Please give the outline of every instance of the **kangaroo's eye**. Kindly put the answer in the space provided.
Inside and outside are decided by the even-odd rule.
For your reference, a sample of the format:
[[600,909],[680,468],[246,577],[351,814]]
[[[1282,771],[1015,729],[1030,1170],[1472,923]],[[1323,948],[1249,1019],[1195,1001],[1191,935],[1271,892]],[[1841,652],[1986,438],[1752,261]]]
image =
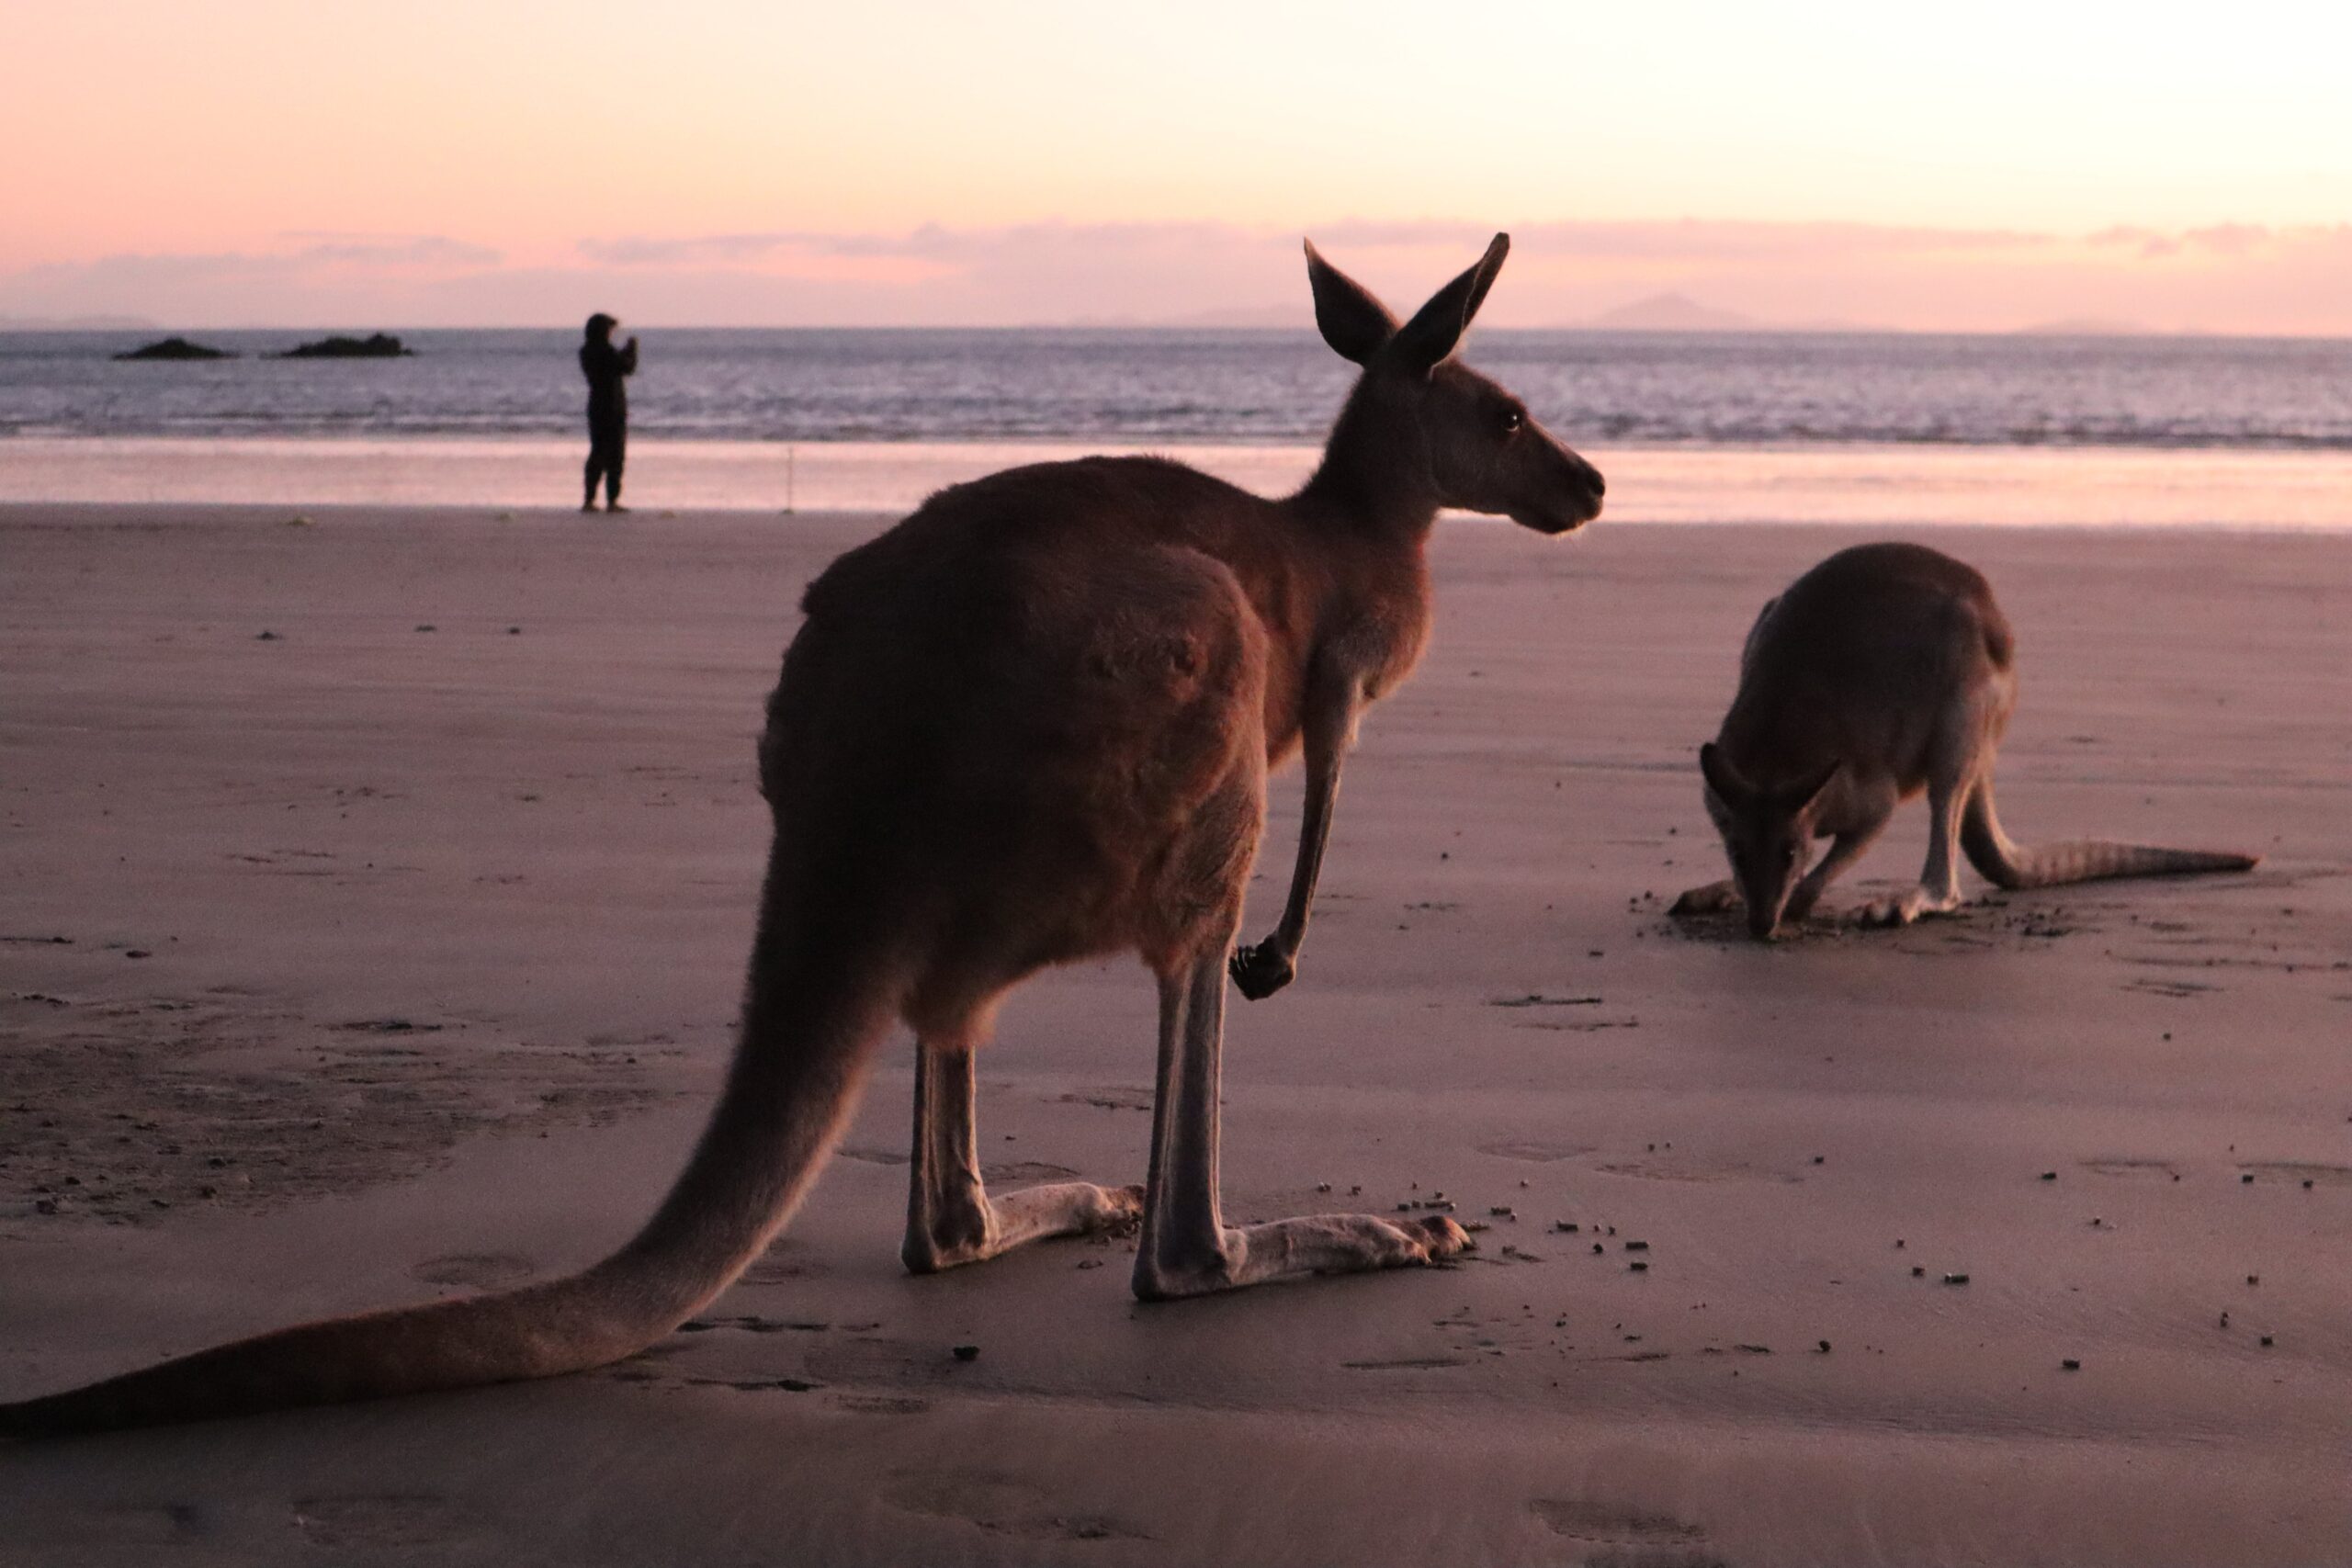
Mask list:
[[1792,866],[1797,862],[1799,852],[1797,846],[1792,843],[1783,846],[1782,856],[1783,863]]
[[1518,433],[1524,422],[1523,415],[1518,409],[1507,409],[1499,415],[1499,426],[1502,433],[1507,435]]

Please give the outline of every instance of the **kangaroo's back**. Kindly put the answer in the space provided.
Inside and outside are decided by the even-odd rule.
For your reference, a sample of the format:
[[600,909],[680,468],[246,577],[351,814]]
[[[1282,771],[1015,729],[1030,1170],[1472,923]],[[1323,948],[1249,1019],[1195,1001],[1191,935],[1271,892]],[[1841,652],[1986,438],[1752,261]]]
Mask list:
[[1803,575],[1758,616],[1743,656],[1740,686],[1717,741],[1749,779],[1772,784],[1804,775],[1835,759],[1852,770],[1885,774],[1905,794],[1920,786],[1955,704],[1981,711],[1996,740],[2014,698],[2015,639],[1984,577],[1964,563],[1922,546],[1878,542],[1838,552]]

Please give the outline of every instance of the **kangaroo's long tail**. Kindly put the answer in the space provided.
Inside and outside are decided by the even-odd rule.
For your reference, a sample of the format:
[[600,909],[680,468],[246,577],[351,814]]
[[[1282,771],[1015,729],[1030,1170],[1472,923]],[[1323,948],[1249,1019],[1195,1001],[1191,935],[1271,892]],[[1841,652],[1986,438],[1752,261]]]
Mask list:
[[576,1275],[513,1291],[318,1322],[251,1337],[64,1393],[0,1406],[0,1435],[34,1437],[175,1422],[548,1376],[609,1364],[656,1342],[724,1290],[786,1222],[822,1166],[855,1103],[874,1043],[888,1024],[892,998],[870,965],[842,964],[840,954],[805,954],[791,964],[763,963],[766,931],[755,952],[741,1034],[724,1093],[687,1166],[653,1217],[616,1253]]
[[2235,852],[2183,850],[2090,840],[2064,841],[2028,849],[2008,840],[1998,822],[1989,777],[1976,784],[1963,809],[1961,845],[1979,874],[2001,888],[2017,890],[2111,878],[2248,870],[2262,857]]

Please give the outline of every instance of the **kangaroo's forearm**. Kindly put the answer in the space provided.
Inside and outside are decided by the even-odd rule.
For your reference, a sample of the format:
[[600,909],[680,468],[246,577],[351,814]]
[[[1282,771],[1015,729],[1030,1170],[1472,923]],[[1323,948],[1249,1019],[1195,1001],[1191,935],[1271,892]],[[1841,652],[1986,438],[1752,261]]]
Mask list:
[[1354,725],[1355,707],[1350,685],[1333,681],[1306,703],[1303,728],[1306,793],[1297,856],[1288,899],[1275,930],[1262,942],[1236,949],[1231,961],[1232,975],[1247,998],[1262,999],[1287,986],[1295,976],[1295,962],[1306,928],[1329,834],[1342,759]]
[[1340,772],[1340,757],[1338,747],[1331,747],[1328,757],[1311,760],[1307,774],[1301,829],[1292,885],[1274,938],[1289,954],[1295,956],[1308,923],[1326,848]]

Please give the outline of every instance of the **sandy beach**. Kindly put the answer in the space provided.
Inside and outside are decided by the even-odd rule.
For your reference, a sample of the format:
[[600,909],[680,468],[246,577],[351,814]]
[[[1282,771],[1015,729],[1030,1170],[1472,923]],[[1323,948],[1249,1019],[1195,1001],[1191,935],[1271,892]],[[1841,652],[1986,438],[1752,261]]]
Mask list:
[[[1739,643],[1762,600],[1867,527],[1611,525],[1558,544],[1491,523],[1441,525],[1436,643],[1417,678],[1371,716],[1351,766],[1298,983],[1229,1014],[1224,1182],[1235,1218],[1448,1200],[1485,1228],[1461,1265],[1140,1308],[1126,1292],[1131,1242],[1060,1243],[928,1280],[899,1268],[911,1052],[892,1046],[844,1147],[785,1239],[687,1333],[605,1372],[527,1386],[0,1450],[0,1563],[1101,1564],[2305,1564],[2352,1560],[2346,1411],[2352,1410],[2352,535],[2183,529],[1916,528],[1990,576],[2019,635],[2024,693],[1999,773],[2003,819],[2021,841],[2091,835],[2264,852],[2254,874],[2003,895],[1894,934],[1817,922],[1773,948],[1663,915],[1677,890],[1721,874],[1691,758],[1729,700]],[[546,1276],[598,1258],[643,1217],[701,1123],[726,1054],[767,832],[752,745],[802,584],[878,516],[520,512],[0,505],[0,1399],[49,1391],[290,1320]],[[1140,1179],[1148,1144],[1154,988],[1129,962],[1055,973],[1017,993],[980,1067],[989,1179]],[[1839,910],[1917,874],[1926,829],[1916,807],[1830,901]],[[1298,818],[1296,773],[1282,776],[1246,934],[1272,924]]]

